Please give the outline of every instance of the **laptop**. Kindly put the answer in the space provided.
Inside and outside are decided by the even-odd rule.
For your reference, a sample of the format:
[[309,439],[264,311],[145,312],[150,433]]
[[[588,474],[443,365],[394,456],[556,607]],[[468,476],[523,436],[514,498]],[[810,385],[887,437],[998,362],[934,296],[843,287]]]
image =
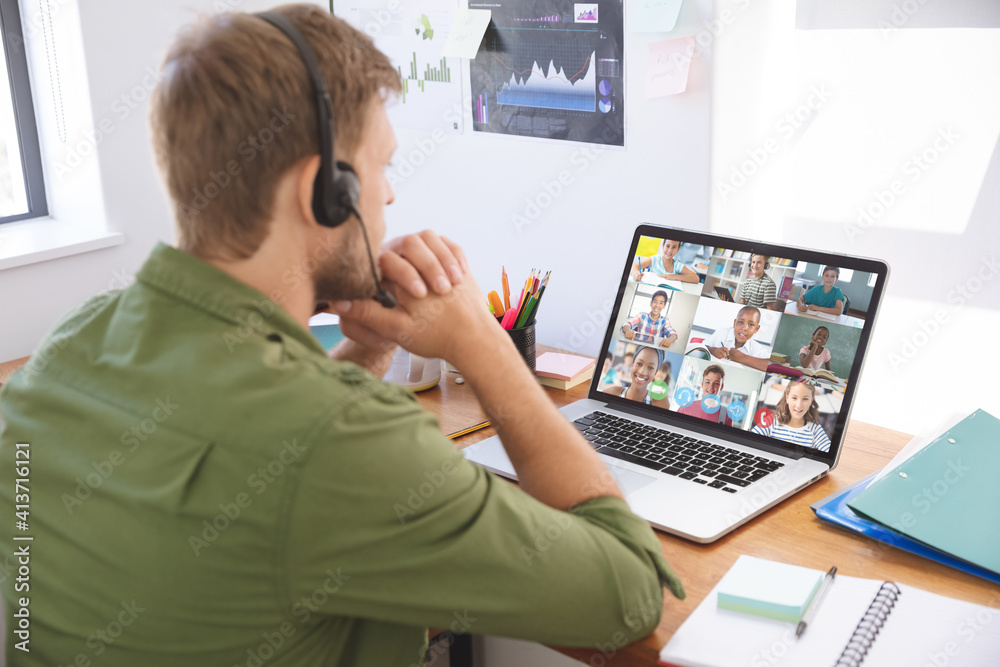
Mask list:
[[[600,348],[590,351],[599,360],[586,398],[560,409],[592,445],[616,479],[632,509],[659,530],[709,544],[829,473],[837,464],[889,270],[883,261],[646,224],[637,227],[623,264],[616,300]],[[732,290],[748,279],[751,253],[770,257],[765,280],[798,286],[806,303],[778,301],[748,305],[715,299],[717,286]],[[516,480],[516,474],[497,436],[462,450],[468,459],[500,475]],[[819,381],[812,376],[818,368],[829,371],[836,381]],[[682,288],[665,294],[656,278]],[[768,289],[753,289],[764,299]]]

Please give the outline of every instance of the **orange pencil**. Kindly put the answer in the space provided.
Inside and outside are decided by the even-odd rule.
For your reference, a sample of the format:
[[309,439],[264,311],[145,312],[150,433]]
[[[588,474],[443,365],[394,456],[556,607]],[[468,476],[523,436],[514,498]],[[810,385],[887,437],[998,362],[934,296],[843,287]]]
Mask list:
[[504,298],[503,303],[506,310],[510,309],[510,292],[508,278],[504,267],[502,265],[502,282],[503,296]]

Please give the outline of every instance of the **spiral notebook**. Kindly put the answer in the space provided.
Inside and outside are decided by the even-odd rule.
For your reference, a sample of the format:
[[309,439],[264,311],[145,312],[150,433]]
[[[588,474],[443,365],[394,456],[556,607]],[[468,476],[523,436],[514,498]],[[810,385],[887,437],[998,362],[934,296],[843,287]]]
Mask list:
[[[717,608],[717,585],[681,626],[660,654],[660,664],[681,667],[746,667],[752,665],[767,665],[771,667],[794,667],[805,665],[848,667],[898,667],[902,665],[947,665],[951,667],[996,667],[1000,662],[1000,610],[931,593],[902,584],[838,575],[801,638],[795,639],[795,624]],[[995,600],[1000,606],[1000,593]]]

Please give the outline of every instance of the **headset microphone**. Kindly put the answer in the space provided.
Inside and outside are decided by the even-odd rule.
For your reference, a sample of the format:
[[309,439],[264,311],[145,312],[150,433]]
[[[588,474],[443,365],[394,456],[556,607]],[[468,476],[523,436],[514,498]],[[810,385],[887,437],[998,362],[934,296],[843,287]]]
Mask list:
[[385,308],[394,308],[397,304],[397,300],[381,283],[377,273],[373,254],[371,248],[365,224],[361,215],[354,206],[352,211],[359,222],[361,226],[364,238],[373,278],[377,287],[377,293],[373,298]]
[[373,298],[384,307],[391,308],[397,304],[395,297],[382,286],[378,276],[365,224],[357,208],[360,192],[360,182],[354,169],[349,163],[334,160],[335,123],[330,95],[315,58],[302,35],[287,17],[277,12],[264,12],[256,15],[286,35],[299,51],[315,92],[318,137],[320,142],[320,166],[314,185],[312,205],[314,216],[319,224],[325,227],[334,228],[349,220],[352,214],[358,219],[364,238],[371,270],[377,291]]

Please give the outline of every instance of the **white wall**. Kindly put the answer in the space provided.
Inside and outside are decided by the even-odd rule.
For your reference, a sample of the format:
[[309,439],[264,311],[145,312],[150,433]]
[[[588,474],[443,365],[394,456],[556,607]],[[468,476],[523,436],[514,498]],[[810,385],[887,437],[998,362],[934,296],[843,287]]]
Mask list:
[[[708,171],[710,119],[710,63],[707,52],[693,62],[688,93],[647,102],[642,99],[647,44],[664,36],[631,34],[627,36],[627,91],[634,101],[627,110],[627,150],[603,150],[578,144],[541,143],[472,134],[468,110],[465,135],[450,136],[432,152],[397,188],[397,202],[387,213],[391,235],[432,227],[465,246],[482,288],[498,288],[501,263],[512,276],[526,275],[532,266],[554,271],[538,326],[539,341],[592,352],[599,343],[633,227],[643,221],[706,229],[708,218]],[[121,121],[114,102],[140,85],[148,67],[156,68],[177,28],[193,20],[196,11],[211,11],[225,4],[240,10],[257,11],[272,3],[253,0],[171,0],[155,3],[103,0],[78,6],[94,124],[111,117],[116,128],[96,149],[102,185],[107,224],[127,237],[119,247],[0,272],[0,309],[6,321],[0,324],[0,360],[27,355],[55,319],[88,296],[121,283],[120,276],[132,277],[156,241],[173,240],[172,221],[151,153],[145,101]],[[524,215],[527,201],[546,202],[545,185],[567,170],[573,182],[525,228],[516,227],[512,216]],[[400,165],[430,140],[428,132],[398,131]],[[696,0],[681,20],[689,27],[676,34],[693,34],[710,11],[710,0]],[[47,86],[46,62],[34,62],[35,88]],[[55,19],[67,19],[77,5],[65,0]],[[44,93],[37,102],[43,108],[54,100]],[[52,133],[52,126],[42,126],[41,133]]]
[[[999,357],[977,349],[1000,324],[1000,87],[1000,34],[996,3],[867,1],[863,3],[822,0],[719,0],[719,11],[729,10],[733,17],[714,52],[712,230],[887,260],[892,272],[852,417],[910,433],[933,429],[947,413],[984,407],[1000,415],[1000,394],[991,388],[966,390],[962,376],[995,377],[1000,371]],[[959,137],[930,164],[913,171],[913,156],[935,151],[934,140],[950,127]],[[880,216],[862,219],[857,209],[872,207],[897,179],[904,189]],[[802,113],[791,133],[778,127],[788,115]],[[811,109],[803,109],[816,87],[828,93]],[[730,191],[736,169],[750,174]],[[811,8],[796,24],[796,4]],[[777,150],[760,153],[769,138]]]

